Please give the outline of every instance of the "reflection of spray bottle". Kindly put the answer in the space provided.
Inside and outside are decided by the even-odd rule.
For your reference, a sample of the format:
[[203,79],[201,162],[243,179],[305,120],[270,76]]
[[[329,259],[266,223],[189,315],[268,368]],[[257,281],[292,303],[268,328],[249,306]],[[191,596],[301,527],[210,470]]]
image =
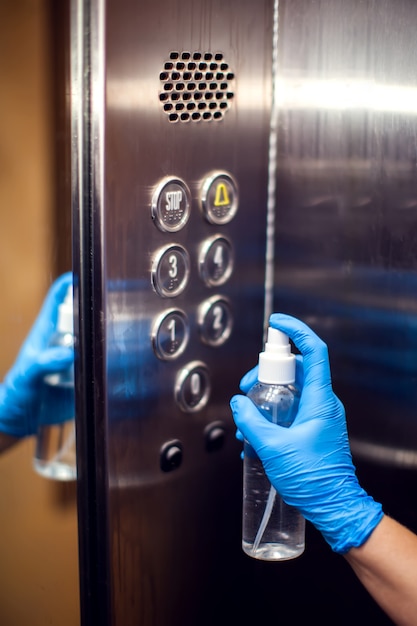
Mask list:
[[[301,514],[294,508],[287,505],[278,495],[266,476],[261,462],[249,443],[245,440],[244,449],[243,537],[242,542],[243,549],[248,555],[261,560],[287,560],[297,557],[304,551],[305,521]],[[295,357],[291,352],[288,336],[280,331],[269,327],[268,338],[265,349],[259,356],[258,382],[250,389],[247,395],[268,420],[283,427],[289,427],[294,420],[298,407],[300,395],[299,391],[295,386]]]
[[[44,377],[41,424],[38,430],[33,464],[36,471],[42,476],[56,480],[65,481],[76,479],[75,417],[74,368],[72,364],[67,370],[50,374]],[[74,343],[73,326],[73,294],[72,285],[68,289],[64,302],[59,305],[57,327],[56,332],[51,339],[49,346],[59,346],[72,347]]]

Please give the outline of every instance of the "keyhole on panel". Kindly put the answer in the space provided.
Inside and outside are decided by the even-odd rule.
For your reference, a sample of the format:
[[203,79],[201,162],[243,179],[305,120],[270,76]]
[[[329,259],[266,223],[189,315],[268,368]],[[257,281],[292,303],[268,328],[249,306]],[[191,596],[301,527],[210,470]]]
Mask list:
[[170,268],[168,272],[170,277],[172,278],[176,278],[178,274],[178,260],[176,255],[172,254],[171,256],[170,254],[169,260]]

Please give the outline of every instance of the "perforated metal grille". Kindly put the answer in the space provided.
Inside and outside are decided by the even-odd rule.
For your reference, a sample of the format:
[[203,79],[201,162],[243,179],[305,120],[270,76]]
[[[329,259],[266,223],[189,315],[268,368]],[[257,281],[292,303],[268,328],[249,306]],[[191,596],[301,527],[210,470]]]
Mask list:
[[172,51],[160,74],[161,88],[159,99],[170,123],[185,122],[220,121],[230,107],[234,97],[233,85],[235,76],[224,59],[222,53],[200,52],[180,52]]

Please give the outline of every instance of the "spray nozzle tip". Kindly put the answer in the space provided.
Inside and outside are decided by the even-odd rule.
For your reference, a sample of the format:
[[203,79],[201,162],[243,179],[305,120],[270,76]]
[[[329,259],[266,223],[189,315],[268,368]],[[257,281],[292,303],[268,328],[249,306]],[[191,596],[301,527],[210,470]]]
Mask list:
[[295,382],[295,357],[291,353],[291,348],[288,335],[277,329],[270,327],[268,329],[268,336],[264,351],[260,353],[259,358],[258,381],[273,384],[289,384]]
[[267,341],[269,344],[273,344],[279,346],[287,346],[289,342],[288,335],[279,330],[269,326],[268,331],[268,336]]

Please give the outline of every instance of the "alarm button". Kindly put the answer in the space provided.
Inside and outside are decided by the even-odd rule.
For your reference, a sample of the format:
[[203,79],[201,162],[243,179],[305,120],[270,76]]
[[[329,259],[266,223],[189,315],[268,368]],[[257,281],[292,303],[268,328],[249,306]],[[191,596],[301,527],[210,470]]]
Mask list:
[[221,225],[230,222],[236,214],[238,207],[238,192],[237,185],[233,178],[227,172],[212,172],[203,182],[201,193],[201,204],[204,216],[210,223]]

